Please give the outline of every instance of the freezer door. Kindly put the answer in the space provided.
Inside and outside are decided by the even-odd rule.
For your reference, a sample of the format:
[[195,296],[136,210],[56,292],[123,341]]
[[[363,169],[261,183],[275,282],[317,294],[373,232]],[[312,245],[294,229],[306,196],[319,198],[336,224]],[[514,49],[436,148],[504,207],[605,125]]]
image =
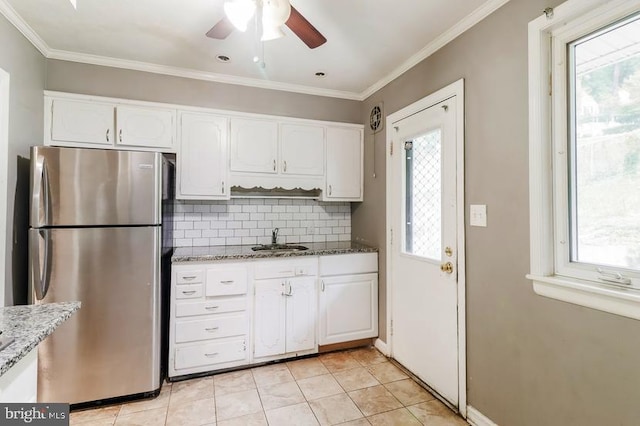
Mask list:
[[67,402],[73,404],[153,391],[160,387],[161,326],[160,310],[161,305],[160,270],[160,227],[151,227],[57,229],[31,230],[31,263],[35,257],[42,259],[39,268],[47,264],[44,253],[46,245],[50,260],[48,273],[39,272],[39,276],[48,280],[35,295],[36,303],[48,303],[81,300],[81,309],[38,346],[38,402]]
[[161,188],[162,170],[160,153],[146,152],[67,148],[43,147],[31,147],[31,204],[30,227],[70,226],[135,225],[161,224]]

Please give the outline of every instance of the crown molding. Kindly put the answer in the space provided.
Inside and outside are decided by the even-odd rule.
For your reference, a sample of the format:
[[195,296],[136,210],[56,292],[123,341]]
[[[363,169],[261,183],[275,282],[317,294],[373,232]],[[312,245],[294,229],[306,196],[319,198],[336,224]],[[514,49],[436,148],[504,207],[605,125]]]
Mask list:
[[465,32],[472,27],[509,1],[510,0],[490,0],[464,18],[442,34],[386,76],[359,94],[360,100],[364,100],[403,74]]
[[305,94],[354,100],[361,100],[359,94],[352,92],[318,88],[307,86],[284,83],[258,79],[221,74],[178,67],[154,64],[145,62],[135,61],[61,50],[49,49],[48,59],[54,59],[96,65],[133,70],[193,79],[260,88]]
[[359,101],[363,101],[462,34],[509,1],[510,0],[490,0],[464,18],[442,34],[390,73],[360,93],[319,88],[222,74],[183,68],[81,53],[52,49],[47,44],[22,18],[6,0],[0,0],[0,13],[6,17],[46,58],[103,66],[119,68],[172,76],[273,90]]
[[47,58],[51,49],[49,47],[44,41],[22,18],[9,3],[4,0],[0,0],[0,13],[20,32],[26,37],[28,41],[32,43],[34,47],[39,50],[41,54]]

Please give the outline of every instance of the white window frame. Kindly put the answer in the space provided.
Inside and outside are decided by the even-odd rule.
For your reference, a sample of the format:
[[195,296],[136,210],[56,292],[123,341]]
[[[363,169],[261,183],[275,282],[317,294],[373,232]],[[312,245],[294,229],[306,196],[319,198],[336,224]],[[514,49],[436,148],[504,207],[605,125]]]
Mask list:
[[[531,270],[527,277],[533,281],[534,291],[540,295],[640,320],[640,290],[598,282],[595,267],[569,262],[569,206],[567,153],[567,102],[566,53],[565,46],[572,41],[640,10],[640,0],[570,0],[529,23],[529,102],[530,242]],[[631,274],[635,284],[638,274]]]

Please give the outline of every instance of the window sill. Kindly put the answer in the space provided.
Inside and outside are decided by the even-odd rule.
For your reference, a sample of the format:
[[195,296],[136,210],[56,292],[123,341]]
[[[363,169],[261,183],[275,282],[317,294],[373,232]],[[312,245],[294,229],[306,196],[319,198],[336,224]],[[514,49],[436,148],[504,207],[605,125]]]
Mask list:
[[527,278],[533,281],[533,288],[536,294],[550,298],[575,304],[626,317],[640,320],[640,291],[633,289],[618,288],[591,282],[555,276],[541,276],[528,274]]

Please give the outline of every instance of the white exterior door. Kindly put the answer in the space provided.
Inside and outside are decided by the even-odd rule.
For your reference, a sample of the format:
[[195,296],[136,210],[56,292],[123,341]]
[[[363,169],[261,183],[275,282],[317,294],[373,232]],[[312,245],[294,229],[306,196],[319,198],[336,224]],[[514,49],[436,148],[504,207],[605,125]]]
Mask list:
[[316,315],[316,304],[317,299],[316,286],[316,280],[313,276],[303,278],[295,278],[288,281],[288,292],[286,298],[286,352],[294,352],[313,349],[315,345]]
[[209,114],[183,113],[180,118],[180,154],[178,158],[177,174],[178,178],[178,199],[229,199],[229,192],[227,177],[227,118]]
[[278,126],[277,122],[273,121],[249,119],[239,119],[231,118],[230,134],[231,158],[230,165],[231,171],[238,172],[246,172],[276,174],[278,171]]
[[389,212],[391,216],[391,278],[392,282],[391,303],[391,355],[456,407],[459,402],[458,336],[457,237],[457,179],[456,96],[393,123],[390,179],[391,187]]
[[322,176],[324,172],[324,127],[318,126],[283,124],[281,127],[281,162],[280,169],[282,174],[308,175]]
[[255,282],[254,331],[254,354],[255,358],[281,354],[285,353],[285,336],[286,332],[285,327],[286,302],[284,294],[287,292],[285,280],[275,279],[277,280],[262,280]]

